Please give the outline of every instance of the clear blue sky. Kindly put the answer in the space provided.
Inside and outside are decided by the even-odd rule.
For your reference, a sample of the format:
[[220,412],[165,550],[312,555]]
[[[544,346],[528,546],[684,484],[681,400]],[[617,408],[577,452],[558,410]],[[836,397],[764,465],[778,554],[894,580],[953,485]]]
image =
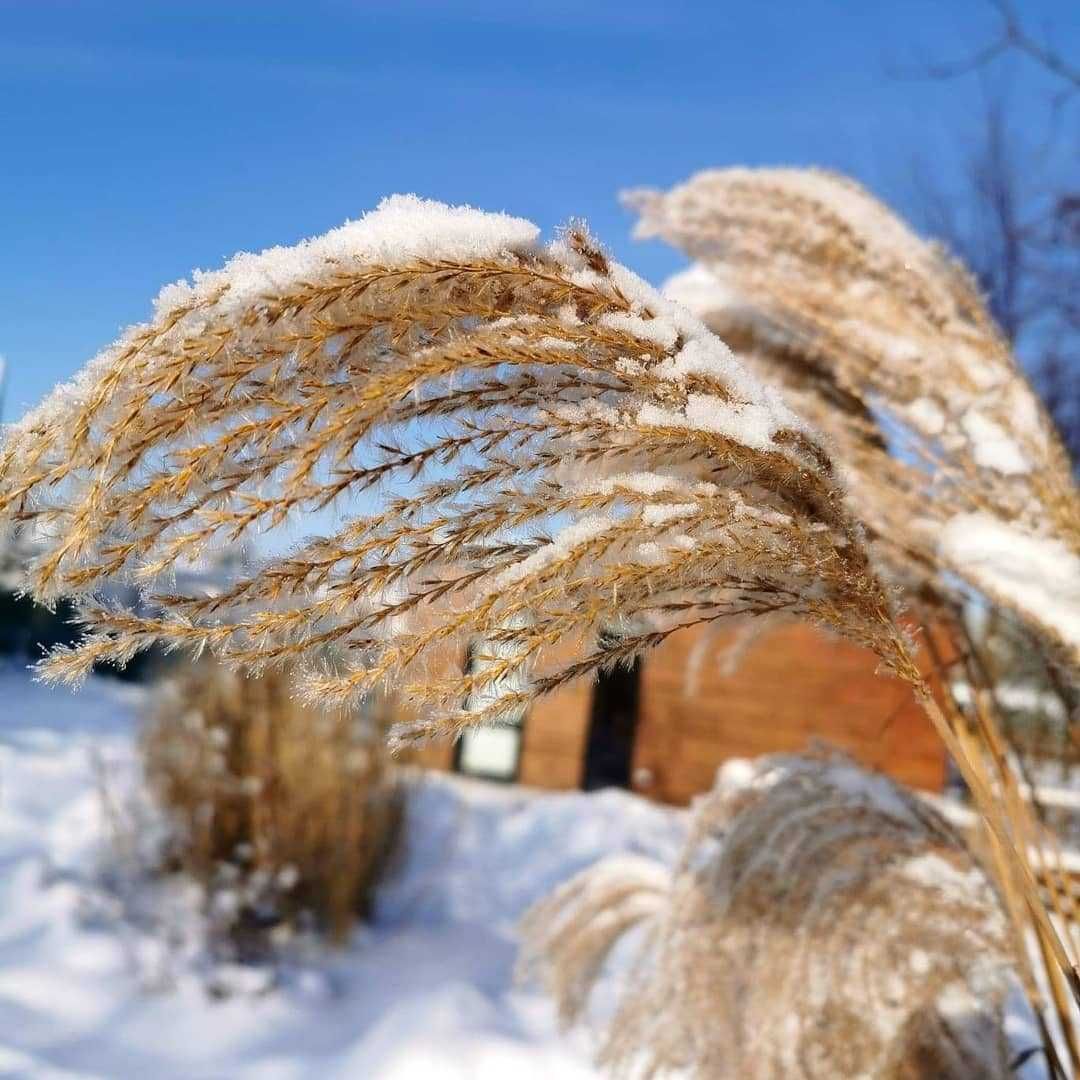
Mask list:
[[[636,245],[614,194],[621,186],[672,184],[700,167],[737,163],[819,163],[848,170],[888,195],[903,199],[910,162],[920,152],[947,173],[960,157],[956,139],[974,126],[981,89],[974,78],[946,84],[890,74],[924,60],[959,55],[992,32],[993,16],[982,0],[781,0],[643,3],[588,0],[363,3],[334,0],[247,3],[68,0],[0,0],[0,352],[11,366],[6,419],[13,419],[131,322],[143,319],[159,286],[241,250],[294,241],[356,216],[391,191],[406,191],[529,216],[548,230],[571,215],[584,216],[617,256],[654,280],[680,265],[661,245]],[[1051,25],[1064,51],[1080,52],[1079,0],[1019,0],[1034,26]],[[1010,81],[1019,116],[1045,98],[1046,86],[1018,69]]]

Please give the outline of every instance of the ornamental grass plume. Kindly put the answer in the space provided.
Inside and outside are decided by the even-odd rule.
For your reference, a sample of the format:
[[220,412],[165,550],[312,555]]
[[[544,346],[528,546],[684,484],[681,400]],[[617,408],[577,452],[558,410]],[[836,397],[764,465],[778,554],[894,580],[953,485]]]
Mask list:
[[[546,247],[525,220],[395,196],[359,221],[296,247],[236,257],[221,270],[163,290],[150,323],[132,329],[9,431],[0,456],[0,512],[34,529],[44,548],[31,567],[29,586],[40,597],[76,596],[89,629],[83,643],[44,662],[48,677],[78,680],[99,660],[121,663],[155,640],[256,669],[293,662],[308,666],[306,692],[320,700],[348,701],[390,678],[415,722],[401,736],[444,732],[513,714],[523,700],[642,652],[678,628],[736,613],[791,612],[815,619],[875,649],[891,670],[918,679],[818,436],[703,326],[606,256],[583,228],[573,224]],[[278,528],[345,498],[375,506],[322,536],[247,569],[236,583],[211,595],[170,585],[170,571],[217,545]],[[139,582],[157,614],[141,614],[104,603],[99,591],[115,579]],[[459,653],[475,639],[494,642],[499,655],[463,674]]]
[[[1080,914],[1055,841],[1029,807],[996,692],[994,666],[963,615],[972,592],[1031,631],[1068,710],[1075,708],[1080,654],[1080,502],[1066,451],[966,271],[940,248],[924,241],[859,186],[845,178],[808,169],[707,170],[667,193],[634,191],[625,198],[641,212],[638,235],[663,237],[696,259],[690,269],[672,279],[666,290],[735,346],[760,377],[778,382],[795,408],[824,432],[850,492],[853,512],[866,524],[874,564],[884,578],[901,585],[904,605],[920,627],[928,658],[965,772],[979,772],[985,802],[995,802],[1015,847],[1003,860],[992,842],[987,852],[1004,895],[1012,895],[1014,871],[1030,850],[1076,961]],[[1030,900],[1009,907],[1023,936],[1034,918],[1047,979],[1026,972],[1027,991],[1037,1005],[1047,983],[1073,1066],[1080,1069],[1080,1043],[1066,989],[1058,973],[1061,956]],[[969,693],[962,703],[951,691],[958,678]]]
[[[0,515],[32,531],[41,549],[29,568],[27,587],[42,600],[74,596],[88,629],[82,643],[45,659],[45,677],[78,681],[98,662],[122,663],[157,642],[254,671],[295,664],[302,692],[321,704],[344,704],[390,682],[408,722],[395,727],[398,742],[513,717],[535,696],[639,655],[680,628],[732,616],[781,612],[814,620],[876,651],[886,668],[909,682],[957,761],[1056,963],[1080,987],[1009,824],[919,674],[821,437],[700,322],[607,257],[583,227],[572,224],[550,245],[524,220],[398,195],[361,220],[295,247],[236,257],[223,268],[162,290],[151,322],[131,329],[6,433],[0,453]],[[247,567],[235,582],[210,594],[173,573],[219,545],[286,528],[306,515],[347,501],[355,513],[332,531]],[[116,580],[141,584],[147,601],[138,612],[108,602],[104,589]],[[489,642],[492,655],[464,670],[460,659],[474,641]]]
[[613,950],[635,948],[611,1017],[603,1023],[599,1062],[611,1076],[804,1080],[855,1076],[910,1080],[964,1080],[1014,1076],[1013,1061],[1030,1048],[1008,1046],[1003,1009],[1014,982],[1008,927],[992,888],[949,825],[923,802],[880,774],[868,773],[843,756],[771,756],[726,765],[713,791],[696,802],[685,850],[673,871],[644,857],[613,857],[582,872],[526,914],[520,974],[546,984],[566,1025],[588,1020],[590,995],[604,974]]
[[815,169],[733,169],[702,171],[665,194],[641,189],[624,197],[640,214],[637,235],[662,237],[695,259],[693,267],[670,282],[667,290],[734,346],[760,376],[781,383],[790,403],[828,437],[850,486],[856,515],[867,524],[885,565],[918,588],[930,580],[937,594],[953,592],[959,579],[1035,628],[1069,669],[1080,663],[1080,501],[1066,449],[985,306],[973,278],[939,246],[920,239],[903,222],[853,181]]

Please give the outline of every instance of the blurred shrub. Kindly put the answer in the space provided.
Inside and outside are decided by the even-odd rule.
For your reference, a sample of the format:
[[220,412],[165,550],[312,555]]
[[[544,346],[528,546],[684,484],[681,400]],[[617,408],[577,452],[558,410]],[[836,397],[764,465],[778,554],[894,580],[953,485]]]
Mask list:
[[169,821],[163,869],[187,873],[205,887],[211,936],[231,947],[237,959],[256,960],[301,928],[311,927],[341,942],[356,919],[367,912],[374,888],[400,834],[402,791],[384,746],[390,711],[383,701],[371,700],[363,710],[325,711],[303,705],[291,696],[288,672],[249,679],[203,659],[161,684],[140,743],[147,782]]

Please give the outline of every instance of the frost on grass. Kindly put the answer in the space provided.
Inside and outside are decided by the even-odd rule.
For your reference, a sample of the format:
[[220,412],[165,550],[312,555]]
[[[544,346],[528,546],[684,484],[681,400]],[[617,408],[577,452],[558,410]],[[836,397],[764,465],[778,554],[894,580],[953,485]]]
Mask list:
[[695,805],[689,838],[674,873],[649,860],[608,859],[583,872],[542,901],[526,917],[522,974],[540,977],[554,996],[565,1024],[589,1017],[589,998],[612,952],[638,935],[638,953],[604,1033],[599,1062],[614,1076],[736,1077],[763,1080],[850,1076],[953,1078],[1013,1076],[1004,1013],[1006,999],[1016,986],[1005,921],[992,888],[944,819],[884,776],[865,772],[847,758],[779,755],[725,765],[712,792]]
[[[1050,557],[1051,548],[1080,556],[1080,505],[1067,454],[968,274],[940,248],[924,241],[856,183],[825,172],[791,169],[728,169],[702,172],[668,192],[632,191],[626,198],[640,213],[638,235],[664,237],[696,260],[664,290],[723,336],[761,377],[781,383],[792,406],[826,435],[852,492],[854,511],[866,522],[883,564],[915,593],[928,587],[941,596],[954,591],[957,580],[982,588],[986,581],[941,532],[958,533],[973,512],[992,518],[1018,539],[1017,556]],[[1080,616],[1074,604],[1080,578],[1073,577],[1061,597],[1046,606],[1033,590],[994,589],[994,599],[1020,616],[1073,664],[1080,662],[1077,637],[1061,630]],[[1056,557],[1027,569],[1029,576],[1060,578],[1067,560]]]
[[[389,679],[416,720],[401,734],[420,734],[513,715],[525,700],[606,665],[627,661],[678,628],[731,615],[780,611],[809,616],[874,647],[899,674],[915,678],[823,447],[813,430],[701,323],[607,257],[583,228],[572,226],[545,247],[527,221],[409,198],[391,198],[362,220],[298,246],[243,256],[160,294],[151,323],[134,328],[9,432],[0,455],[0,511],[45,539],[28,581],[39,597],[77,596],[90,631],[81,648],[49,658],[47,674],[76,679],[95,661],[121,662],[156,639],[254,668],[300,661],[313,696],[348,700]],[[186,589],[174,570],[217,546],[302,523],[313,511],[343,506],[366,511],[247,570],[212,597]],[[113,580],[137,582],[147,593],[143,615],[103,603],[104,589]],[[461,657],[478,641],[492,652],[463,673]]]

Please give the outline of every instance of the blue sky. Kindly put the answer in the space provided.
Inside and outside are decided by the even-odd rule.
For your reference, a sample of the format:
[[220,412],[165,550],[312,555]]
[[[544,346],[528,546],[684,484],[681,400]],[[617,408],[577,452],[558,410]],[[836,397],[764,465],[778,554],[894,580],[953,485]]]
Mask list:
[[[955,171],[984,93],[976,78],[947,83],[900,76],[926,60],[960,55],[992,32],[993,14],[982,0],[687,2],[642,3],[587,0],[362,3],[333,0],[247,3],[0,0],[0,350],[10,367],[6,419],[14,419],[131,322],[143,319],[159,286],[242,250],[297,240],[358,215],[389,192],[404,191],[521,214],[550,229],[571,216],[584,216],[617,256],[655,281],[681,265],[674,252],[630,240],[630,220],[614,197],[621,186],[669,185],[708,165],[812,162],[844,169],[902,203],[917,154],[945,175]],[[1032,25],[1052,27],[1063,52],[1080,53],[1080,6],[1076,0],[1023,0],[1021,7]],[[1048,90],[1038,77],[1016,65],[1004,73],[1017,117],[1037,116]]]

